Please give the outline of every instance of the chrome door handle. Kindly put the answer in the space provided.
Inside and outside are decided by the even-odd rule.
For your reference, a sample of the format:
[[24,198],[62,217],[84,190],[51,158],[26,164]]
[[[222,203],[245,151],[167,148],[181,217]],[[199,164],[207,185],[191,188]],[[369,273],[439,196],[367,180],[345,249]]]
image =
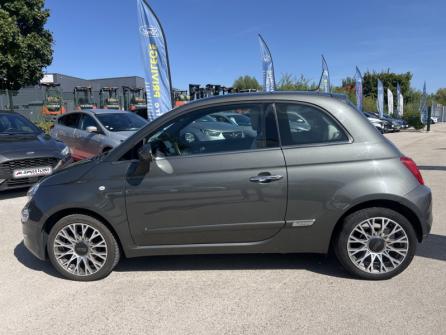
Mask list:
[[280,175],[257,175],[259,176],[250,177],[249,180],[250,182],[261,183],[269,183],[275,181],[281,180],[284,177]]

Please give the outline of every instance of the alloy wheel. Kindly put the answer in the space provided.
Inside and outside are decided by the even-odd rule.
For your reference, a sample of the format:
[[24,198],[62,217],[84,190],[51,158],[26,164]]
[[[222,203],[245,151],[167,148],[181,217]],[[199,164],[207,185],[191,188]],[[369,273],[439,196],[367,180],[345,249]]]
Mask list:
[[106,262],[108,253],[106,240],[102,234],[95,228],[85,223],[73,223],[62,228],[55,237],[53,247],[55,257],[60,266],[66,271],[77,276],[90,276],[97,272],[103,267]]
[[374,217],[363,221],[356,225],[349,235],[347,243],[347,251],[350,259],[355,266],[361,270],[370,273],[387,273],[396,269],[402,264],[409,252],[409,239],[406,232],[399,223],[389,218],[383,217]]

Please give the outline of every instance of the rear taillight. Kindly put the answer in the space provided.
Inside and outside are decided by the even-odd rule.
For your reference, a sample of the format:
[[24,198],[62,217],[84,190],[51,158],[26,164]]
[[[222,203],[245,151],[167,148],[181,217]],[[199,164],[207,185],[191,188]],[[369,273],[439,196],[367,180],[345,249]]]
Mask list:
[[424,181],[420,171],[417,166],[416,164],[411,158],[402,156],[404,157],[400,157],[400,160],[405,166],[415,177],[421,185],[424,185]]

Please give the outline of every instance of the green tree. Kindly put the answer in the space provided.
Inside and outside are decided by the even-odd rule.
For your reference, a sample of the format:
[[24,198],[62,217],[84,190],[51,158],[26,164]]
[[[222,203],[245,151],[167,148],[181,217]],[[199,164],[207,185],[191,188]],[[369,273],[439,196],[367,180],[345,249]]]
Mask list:
[[298,78],[294,75],[287,73],[283,73],[278,83],[277,90],[282,91],[304,91],[313,90],[317,89],[317,85],[313,82],[302,75]]
[[246,76],[241,76],[234,81],[233,86],[236,89],[240,90],[244,90],[253,89],[260,90],[263,88],[262,87],[254,76],[244,75]]
[[52,46],[53,40],[51,32],[47,30],[44,26],[49,16],[49,11],[44,8],[44,0],[2,0],[0,6],[0,88],[4,90],[9,90],[9,103],[11,110],[13,107],[12,94],[11,90],[18,90],[24,86],[37,84],[43,76],[43,68],[51,64],[53,51]]
[[442,88],[438,89],[434,96],[434,98],[435,102],[444,105],[446,105],[446,88]]
[[339,93],[347,95],[349,99],[354,104],[356,104],[356,93],[355,82],[354,78],[348,77],[342,80],[342,86],[340,87],[332,86],[332,91],[335,93]]
[[363,76],[363,85],[364,95],[369,95],[375,97],[377,96],[377,83],[379,78],[383,82],[384,89],[390,88],[392,92],[396,95],[396,90],[398,82],[401,88],[401,92],[405,98],[409,96],[411,78],[412,80],[412,74],[409,72],[401,74],[394,73],[387,70],[388,71],[376,72],[375,71],[371,72],[367,71]]
[[[382,81],[384,88],[385,92],[384,97],[384,103],[387,107],[387,96],[386,91],[388,87],[391,90],[395,98],[398,82],[400,85],[402,95],[403,93],[404,103],[408,103],[412,101],[413,97],[411,93],[414,93],[411,89],[410,83],[413,75],[409,72],[401,74],[393,73],[388,69],[387,71],[377,72],[373,71],[373,72],[368,71],[364,73],[363,78],[363,91],[364,97],[370,97],[376,100],[377,96],[377,87],[378,79]],[[394,103],[396,103],[396,99],[394,99]],[[376,106],[374,109],[376,110]]]

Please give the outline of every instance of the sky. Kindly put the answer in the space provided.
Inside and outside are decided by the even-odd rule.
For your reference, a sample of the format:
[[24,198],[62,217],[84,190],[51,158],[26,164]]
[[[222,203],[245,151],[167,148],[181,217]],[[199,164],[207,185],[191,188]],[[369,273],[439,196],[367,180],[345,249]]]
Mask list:
[[[413,72],[412,87],[421,90],[425,80],[429,94],[446,85],[446,0],[392,0],[356,1],[236,0],[207,1],[203,0],[148,0],[161,21],[168,41],[173,86],[180,89],[187,89],[189,83],[200,84],[220,84],[230,86],[239,75],[252,75],[261,80],[261,62],[257,33],[261,33],[267,42],[272,53],[277,81],[284,72],[305,77],[315,82],[319,81],[321,70],[321,53],[325,56],[329,67],[332,84],[340,85],[342,78],[354,75],[356,65],[363,72],[370,70],[388,70],[399,73]],[[56,72],[88,79],[119,76],[143,75],[143,66],[141,58],[136,11],[136,0],[46,0],[45,6],[52,12],[46,27],[53,33],[55,41],[53,63],[45,70],[49,73]]]

